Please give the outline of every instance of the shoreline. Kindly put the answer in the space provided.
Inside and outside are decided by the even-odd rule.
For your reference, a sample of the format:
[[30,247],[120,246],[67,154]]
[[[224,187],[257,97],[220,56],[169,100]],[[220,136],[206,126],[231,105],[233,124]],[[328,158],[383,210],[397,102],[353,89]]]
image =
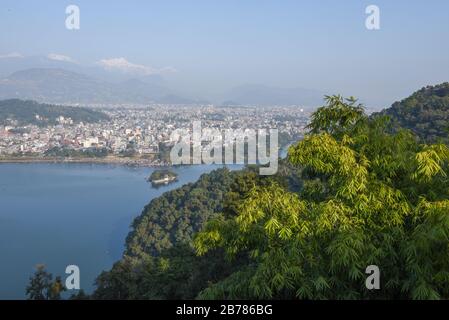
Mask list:
[[68,158],[4,158],[0,158],[0,164],[14,164],[21,163],[25,164],[40,163],[53,163],[62,164],[67,163],[90,164],[102,164],[125,165],[131,166],[154,167],[170,167],[173,165],[166,163],[155,163],[150,160],[134,158]]

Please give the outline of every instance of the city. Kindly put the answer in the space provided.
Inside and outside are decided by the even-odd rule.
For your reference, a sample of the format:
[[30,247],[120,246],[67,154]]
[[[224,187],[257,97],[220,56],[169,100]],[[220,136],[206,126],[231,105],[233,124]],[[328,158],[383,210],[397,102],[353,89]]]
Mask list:
[[[96,123],[76,123],[70,118],[58,117],[55,125],[44,126],[32,125],[20,126],[12,119],[6,119],[8,125],[0,126],[0,160],[6,161],[17,160],[43,160],[86,161],[86,154],[90,155],[91,161],[129,163],[147,165],[169,165],[168,157],[162,155],[163,150],[168,150],[174,142],[170,136],[174,129],[190,127],[193,121],[201,121],[204,128],[213,128],[221,130],[231,128],[246,128],[250,129],[275,128],[279,131],[279,144],[281,148],[298,139],[304,131],[307,124],[309,113],[299,106],[279,107],[232,106],[219,107],[211,105],[151,105],[147,107],[108,108],[98,109],[107,114],[110,120]],[[42,116],[36,115],[38,121]]]

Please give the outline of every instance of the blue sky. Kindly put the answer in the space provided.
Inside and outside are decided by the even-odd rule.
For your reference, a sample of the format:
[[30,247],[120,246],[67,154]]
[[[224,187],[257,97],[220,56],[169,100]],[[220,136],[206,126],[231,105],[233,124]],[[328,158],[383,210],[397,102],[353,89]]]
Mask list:
[[[0,15],[0,56],[14,52],[27,56],[54,53],[67,56],[82,64],[93,64],[106,59],[124,58],[128,63],[158,70],[169,67],[177,70],[165,75],[172,84],[207,97],[237,85],[253,83],[285,87],[303,87],[333,93],[358,96],[370,105],[382,106],[407,95],[424,85],[449,81],[449,0],[409,1],[348,0],[342,1],[266,1],[262,0],[178,1],[102,1],[98,0],[80,1],[41,1],[3,0]],[[70,4],[78,5],[81,12],[81,30],[70,31],[65,28],[65,7]],[[365,7],[373,3],[380,8],[381,30],[371,32],[365,28]]]

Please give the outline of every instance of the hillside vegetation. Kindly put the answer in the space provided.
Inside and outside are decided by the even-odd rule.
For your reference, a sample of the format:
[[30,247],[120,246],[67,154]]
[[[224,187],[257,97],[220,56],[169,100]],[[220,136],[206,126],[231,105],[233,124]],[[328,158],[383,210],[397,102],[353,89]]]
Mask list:
[[38,103],[34,101],[28,100],[11,99],[0,101],[0,124],[3,125],[16,124],[20,126],[34,124],[32,125],[44,126],[57,124],[57,118],[61,116],[65,118],[71,118],[75,124],[81,122],[92,123],[110,119],[105,113],[87,108],[79,107],[62,106]]
[[392,124],[396,131],[400,128],[405,128],[409,129],[415,134],[424,142],[433,142],[440,141],[449,142],[449,83],[446,82],[438,85],[425,87],[414,93],[409,97],[401,101],[394,103],[391,108],[386,109],[379,113],[379,115],[386,115],[391,118]]
[[[134,222],[127,240],[125,254],[111,269],[99,275],[92,298],[101,299],[449,299],[449,148],[445,143],[423,144],[411,131],[396,127],[393,133],[387,118],[380,116],[369,117],[355,99],[331,96],[326,98],[327,103],[312,115],[308,135],[289,149],[288,158],[280,163],[279,172],[273,176],[259,176],[255,167],[233,172],[223,168],[202,176],[198,181],[168,192],[151,202]],[[381,270],[380,290],[369,290],[365,285],[367,267],[374,265]],[[432,90],[430,97],[446,94]]]
[[[327,105],[313,113],[309,135],[289,149],[288,162],[293,166],[275,176],[262,178],[250,169],[239,172],[218,171],[201,177],[198,182],[170,192],[152,201],[133,225],[133,231],[128,238],[126,255],[109,271],[98,276],[94,298],[115,299],[149,298],[154,299],[236,299],[449,299],[449,185],[449,148],[443,144],[421,145],[410,132],[401,129],[392,134],[384,118],[367,116],[355,100],[333,96],[327,98]],[[370,291],[365,286],[365,268],[370,265],[378,265],[382,275],[381,290]]]

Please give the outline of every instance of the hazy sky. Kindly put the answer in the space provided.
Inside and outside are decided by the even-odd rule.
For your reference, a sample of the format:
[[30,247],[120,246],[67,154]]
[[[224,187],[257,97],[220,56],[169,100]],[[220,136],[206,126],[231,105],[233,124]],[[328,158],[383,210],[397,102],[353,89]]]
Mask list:
[[[402,0],[287,1],[233,0],[127,1],[42,1],[2,0],[0,15],[0,56],[15,53],[25,55],[47,55],[51,53],[67,56],[81,64],[93,64],[103,60],[111,66],[126,67],[165,73],[168,80],[181,87],[207,97],[236,85],[255,83],[286,87],[304,87],[332,93],[337,92],[359,96],[370,105],[389,104],[394,100],[407,95],[424,85],[449,81],[449,0],[410,1]],[[65,29],[65,9],[71,3],[80,7],[81,29],[76,31]],[[370,31],[365,28],[365,9],[370,3],[380,7],[380,30]]]

